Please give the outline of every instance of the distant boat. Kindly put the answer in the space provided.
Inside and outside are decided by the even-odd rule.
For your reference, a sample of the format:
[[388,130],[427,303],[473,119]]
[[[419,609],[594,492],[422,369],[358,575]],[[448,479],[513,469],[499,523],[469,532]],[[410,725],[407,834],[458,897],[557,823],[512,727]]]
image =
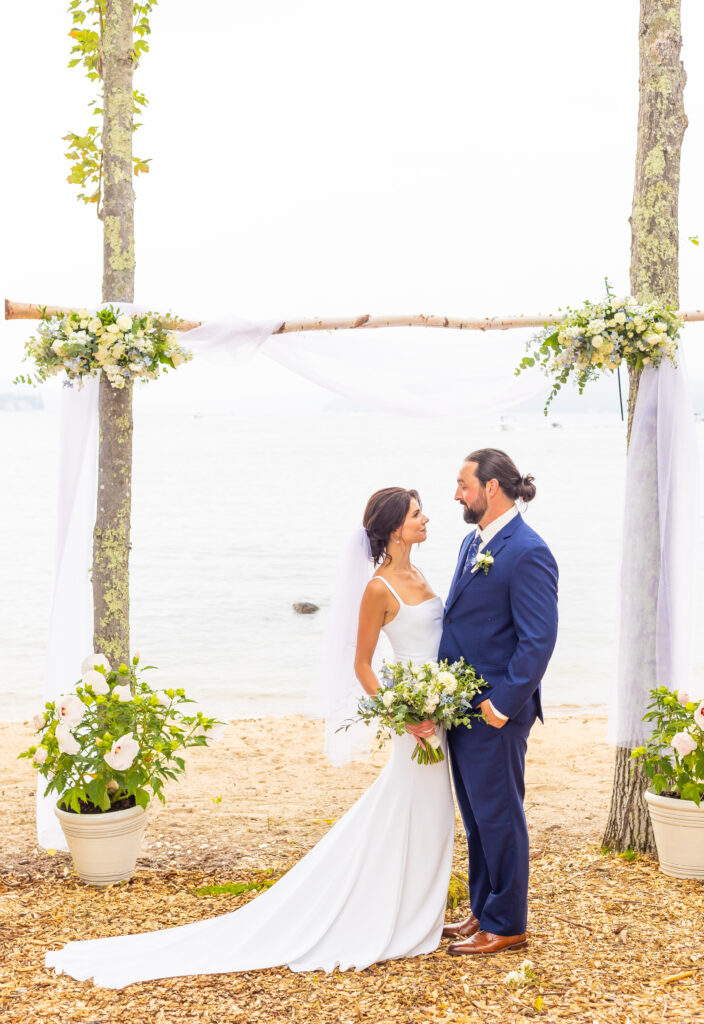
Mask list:
[[563,424],[557,421],[552,421],[551,423],[551,427],[556,428],[562,428]]
[[44,402],[42,396],[37,394],[28,394],[0,393],[0,411],[27,411],[40,410],[44,408]]
[[517,425],[517,420],[516,416],[512,415],[500,415],[500,430],[511,430],[516,429]]

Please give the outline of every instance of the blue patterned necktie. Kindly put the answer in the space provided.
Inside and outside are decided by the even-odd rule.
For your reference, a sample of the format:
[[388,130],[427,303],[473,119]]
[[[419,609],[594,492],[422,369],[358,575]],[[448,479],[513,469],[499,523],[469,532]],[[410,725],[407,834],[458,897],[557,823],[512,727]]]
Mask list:
[[481,544],[481,540],[480,531],[477,529],[468,547],[462,574],[463,575],[471,570],[476,565],[478,550]]

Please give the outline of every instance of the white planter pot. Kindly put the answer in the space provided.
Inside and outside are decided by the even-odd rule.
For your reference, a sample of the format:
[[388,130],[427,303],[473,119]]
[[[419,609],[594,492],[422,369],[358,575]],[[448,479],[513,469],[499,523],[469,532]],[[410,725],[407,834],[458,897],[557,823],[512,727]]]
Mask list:
[[692,801],[660,796],[646,789],[645,798],[649,808],[661,870],[666,874],[681,878],[704,879],[704,803],[699,807]]
[[81,814],[63,811],[57,806],[55,810],[68,844],[78,876],[90,885],[103,886],[128,878],[134,873],[136,861],[147,819],[146,809],[137,806],[123,810],[91,814]]

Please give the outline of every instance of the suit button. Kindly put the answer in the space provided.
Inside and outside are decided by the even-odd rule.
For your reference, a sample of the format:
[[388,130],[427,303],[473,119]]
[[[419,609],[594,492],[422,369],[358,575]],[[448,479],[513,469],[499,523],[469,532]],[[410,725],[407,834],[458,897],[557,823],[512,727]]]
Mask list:
[[445,621],[446,621],[447,624],[450,624],[451,622],[451,618],[448,616]]

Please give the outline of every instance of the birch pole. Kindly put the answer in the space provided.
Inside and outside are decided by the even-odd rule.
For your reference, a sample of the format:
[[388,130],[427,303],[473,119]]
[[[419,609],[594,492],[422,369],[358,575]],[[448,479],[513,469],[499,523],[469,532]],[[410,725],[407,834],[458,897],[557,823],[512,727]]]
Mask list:
[[[680,0],[641,0],[639,34],[639,103],[636,166],[631,222],[631,292],[639,302],[657,301],[678,306],[678,212],[681,144],[687,124],[683,101],[686,76],[680,57],[681,43]],[[648,781],[640,768],[633,771],[629,748],[618,746],[609,816],[604,837],[604,845],[617,851],[655,852],[653,833],[643,794]],[[657,685],[675,686],[676,680],[658,680],[656,676],[656,617],[660,564],[660,538],[658,517],[651,514],[644,560],[645,574],[641,585],[648,596],[646,618],[640,631],[646,645],[638,656],[650,690]],[[627,440],[629,444],[640,374],[629,369],[628,425]],[[657,478],[657,451],[653,448],[649,467],[643,467],[653,485],[650,511],[658,509]]]
[[[99,471],[97,509],[93,543],[94,650],[105,654],[112,665],[129,664],[130,652],[129,625],[129,567],[133,420],[132,415],[132,381],[128,380],[122,389],[114,389],[103,372],[100,379],[99,416]],[[102,36],[103,118],[102,138],[103,156],[103,269],[102,300],[109,303],[132,302],[134,294],[134,206],[132,137],[133,127],[133,0],[106,0]]]

